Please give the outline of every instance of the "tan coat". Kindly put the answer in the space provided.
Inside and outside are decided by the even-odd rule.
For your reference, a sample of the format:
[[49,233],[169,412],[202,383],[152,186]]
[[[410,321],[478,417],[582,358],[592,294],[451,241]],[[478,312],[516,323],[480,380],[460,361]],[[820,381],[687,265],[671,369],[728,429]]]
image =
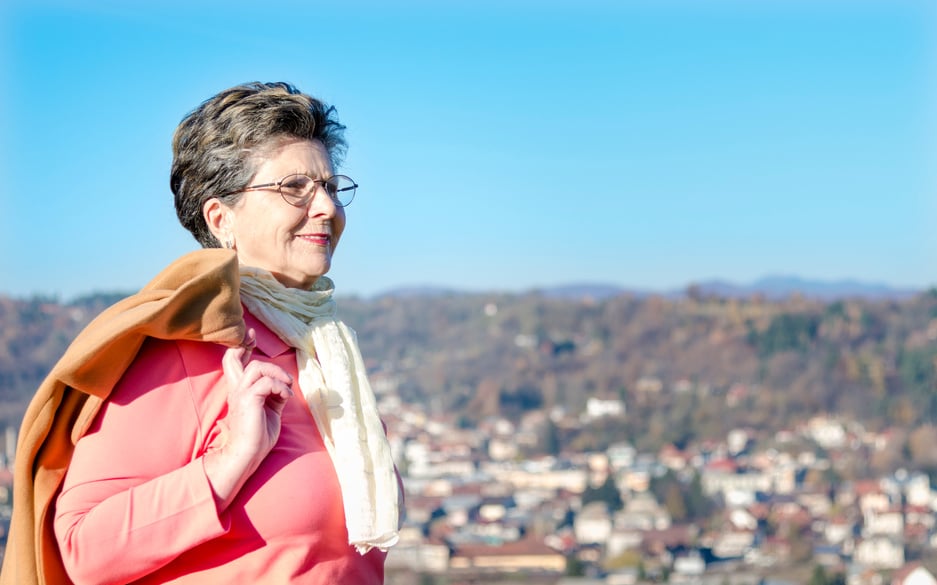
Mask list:
[[15,461],[11,528],[0,574],[0,585],[66,584],[70,582],[64,571],[53,530],[54,502],[78,439],[86,432],[109,393],[132,362],[146,337],[197,340],[235,346],[243,340],[245,329],[240,301],[237,257],[232,250],[205,249],[183,256],[164,270],[138,293],[105,310],[80,333],[41,385],[28,407],[21,427]]

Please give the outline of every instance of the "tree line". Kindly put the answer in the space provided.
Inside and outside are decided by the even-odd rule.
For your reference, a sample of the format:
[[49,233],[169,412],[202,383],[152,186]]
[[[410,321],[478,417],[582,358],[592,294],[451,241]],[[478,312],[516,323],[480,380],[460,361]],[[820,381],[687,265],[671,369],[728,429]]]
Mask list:
[[[626,439],[644,450],[724,437],[732,428],[744,428],[766,437],[780,430],[793,428],[816,414],[836,415],[875,431],[894,428],[904,439],[889,452],[876,454],[878,466],[937,467],[930,445],[937,434],[931,423],[937,414],[937,291],[927,291],[908,299],[822,301],[798,296],[776,301],[753,296],[745,299],[688,295],[681,298],[624,294],[604,299],[558,299],[534,292],[522,294],[487,293],[339,298],[339,311],[357,332],[371,376],[391,384],[404,400],[421,403],[432,412],[460,417],[464,424],[474,424],[486,417],[502,416],[518,422],[545,412],[540,448],[544,452],[596,448]],[[48,298],[16,299],[0,297],[0,419],[17,423],[31,394],[70,341],[89,320],[122,295],[95,295],[67,303]],[[623,401],[624,420],[581,420],[589,398]]]

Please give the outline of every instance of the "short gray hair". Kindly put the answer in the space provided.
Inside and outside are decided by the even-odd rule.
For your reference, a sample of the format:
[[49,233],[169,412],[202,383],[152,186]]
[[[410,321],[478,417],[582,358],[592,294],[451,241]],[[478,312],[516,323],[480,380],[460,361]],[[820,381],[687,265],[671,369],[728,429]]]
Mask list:
[[221,247],[220,243],[208,229],[202,211],[204,203],[212,198],[218,198],[231,206],[240,198],[239,189],[243,189],[254,175],[257,158],[286,139],[319,140],[326,149],[333,167],[337,168],[345,152],[344,126],[338,122],[335,109],[283,82],[270,83],[252,82],[227,89],[208,99],[185,117],[176,129],[173,140],[173,158],[170,181],[178,219],[203,247]]

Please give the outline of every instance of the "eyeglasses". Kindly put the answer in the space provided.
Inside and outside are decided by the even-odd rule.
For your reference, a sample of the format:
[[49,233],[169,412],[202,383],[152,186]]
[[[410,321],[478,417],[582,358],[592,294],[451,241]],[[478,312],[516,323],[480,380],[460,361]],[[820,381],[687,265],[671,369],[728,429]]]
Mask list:
[[353,200],[358,186],[350,177],[343,175],[337,175],[324,179],[316,179],[304,174],[291,174],[276,182],[252,185],[228,194],[237,193],[247,191],[276,188],[282,197],[288,204],[299,207],[306,205],[312,199],[319,188],[323,188],[337,207],[347,207]]

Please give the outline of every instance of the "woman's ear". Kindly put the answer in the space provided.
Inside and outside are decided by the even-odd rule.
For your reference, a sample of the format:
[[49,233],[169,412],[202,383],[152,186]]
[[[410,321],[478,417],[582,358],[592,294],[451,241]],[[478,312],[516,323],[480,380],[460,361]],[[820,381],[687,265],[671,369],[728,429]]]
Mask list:
[[203,205],[202,211],[204,219],[208,228],[218,241],[222,243],[225,247],[232,247],[233,237],[231,230],[231,226],[233,219],[231,216],[232,212],[231,208],[224,204],[217,198],[209,198]]

